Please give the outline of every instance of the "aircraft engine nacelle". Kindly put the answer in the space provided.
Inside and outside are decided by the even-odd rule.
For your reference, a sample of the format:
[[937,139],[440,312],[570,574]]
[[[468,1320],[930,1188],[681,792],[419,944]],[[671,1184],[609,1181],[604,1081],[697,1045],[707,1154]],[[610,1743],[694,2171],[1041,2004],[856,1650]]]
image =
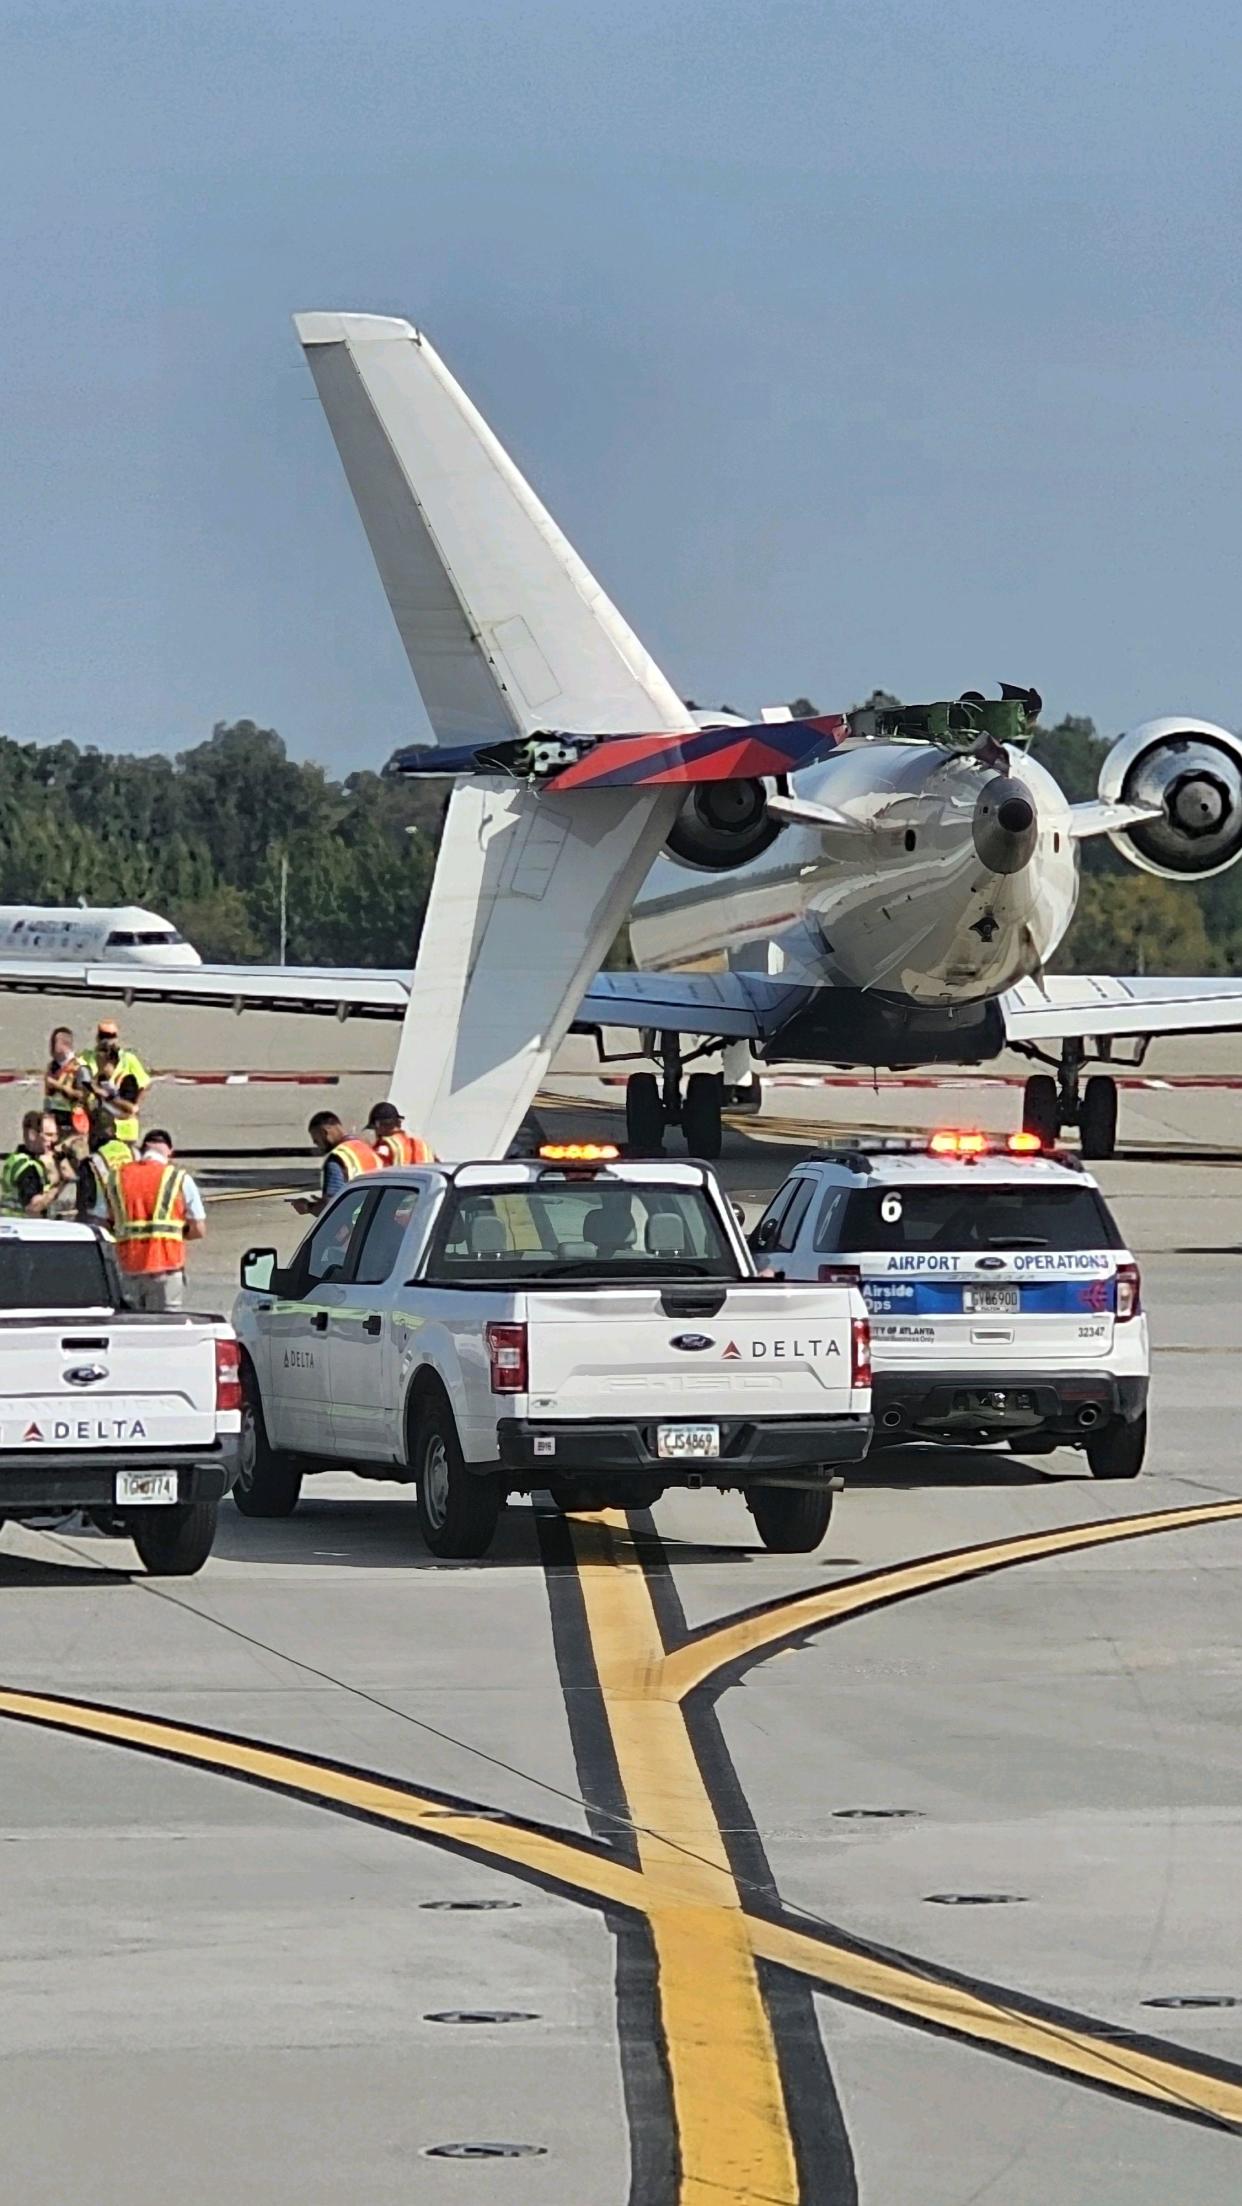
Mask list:
[[776,782],[752,779],[703,783],[691,791],[668,838],[666,848],[679,862],[707,872],[728,872],[757,858],[775,841],[785,825],[769,812],[768,797],[776,790]]
[[1099,780],[1099,796],[1106,801],[1160,807],[1161,816],[1114,834],[1110,840],[1133,865],[1167,879],[1203,879],[1228,869],[1242,854],[1242,738],[1214,724],[1180,717],[1151,720],[1118,739],[1104,761]]

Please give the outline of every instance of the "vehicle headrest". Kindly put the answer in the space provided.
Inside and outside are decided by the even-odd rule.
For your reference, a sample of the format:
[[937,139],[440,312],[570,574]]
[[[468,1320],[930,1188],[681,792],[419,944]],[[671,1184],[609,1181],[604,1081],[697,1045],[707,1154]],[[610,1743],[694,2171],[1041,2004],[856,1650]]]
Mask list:
[[482,1215],[471,1218],[468,1236],[471,1255],[482,1257],[495,1257],[507,1253],[509,1248],[509,1236],[505,1223],[494,1215]]
[[684,1223],[679,1215],[662,1213],[649,1218],[646,1226],[645,1243],[647,1251],[652,1254],[664,1256],[679,1256],[686,1253],[686,1240]]
[[558,1256],[560,1260],[568,1262],[586,1262],[597,1256],[599,1252],[591,1243],[584,1239],[562,1241],[558,1246]]

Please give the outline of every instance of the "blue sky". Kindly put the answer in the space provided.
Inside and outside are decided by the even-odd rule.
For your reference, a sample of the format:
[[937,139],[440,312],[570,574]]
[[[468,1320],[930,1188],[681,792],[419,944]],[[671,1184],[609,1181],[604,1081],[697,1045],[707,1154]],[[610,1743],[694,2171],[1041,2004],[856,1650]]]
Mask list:
[[620,0],[361,0],[353,7],[267,1],[1,0],[0,730],[19,738],[175,750],[242,714],[279,727],[293,750],[339,768],[376,763],[426,725],[288,317],[302,307],[401,312],[421,322],[634,626],[684,693],[752,708],[805,690],[833,708],[882,683],[915,698],[1008,679],[1040,685],[1053,711],[1089,711],[1109,731],[1159,711],[1242,718],[1236,537],[1242,494],[1237,271],[1242,38],[1233,9],[1191,0],[1006,0]]

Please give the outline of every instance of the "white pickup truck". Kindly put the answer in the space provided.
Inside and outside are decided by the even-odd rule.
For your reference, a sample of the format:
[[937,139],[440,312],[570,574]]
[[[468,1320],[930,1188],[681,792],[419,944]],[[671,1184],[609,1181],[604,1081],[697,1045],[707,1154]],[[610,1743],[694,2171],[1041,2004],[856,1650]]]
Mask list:
[[82,1512],[103,1532],[130,1536],[148,1572],[182,1576],[200,1570],[214,1542],[219,1502],[235,1476],[241,1415],[238,1347],[224,1320],[181,1312],[149,1316],[124,1310],[111,1244],[99,1229],[67,1220],[0,1218],[0,1522],[11,1519],[50,1527]]
[[461,1557],[485,1553],[507,1494],[547,1488],[564,1508],[649,1507],[669,1485],[741,1489],[769,1549],[804,1553],[820,1542],[830,1517],[834,1468],[862,1457],[872,1436],[868,1324],[861,1296],[852,1286],[794,1285],[761,1277],[712,1172],[695,1163],[594,1161],[572,1153],[525,1161],[403,1168],[349,1182],[282,1268],[271,1248],[247,1252],[233,1319],[243,1350],[244,1417],[236,1502],[247,1515],[284,1516],[296,1505],[304,1472],[345,1467],[376,1478],[415,1480],[421,1533],[435,1554]]

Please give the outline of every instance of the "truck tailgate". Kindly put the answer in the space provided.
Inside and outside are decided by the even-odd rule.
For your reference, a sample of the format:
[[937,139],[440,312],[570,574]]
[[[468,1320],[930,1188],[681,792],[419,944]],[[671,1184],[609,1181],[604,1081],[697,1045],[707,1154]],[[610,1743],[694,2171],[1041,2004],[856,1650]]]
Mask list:
[[572,1419],[615,1416],[739,1415],[793,1418],[849,1412],[851,1377],[851,1302],[841,1287],[730,1285],[721,1307],[710,1316],[668,1314],[660,1286],[527,1293],[530,1414]]
[[169,1323],[91,1318],[78,1326],[61,1318],[53,1322],[0,1322],[0,1451],[188,1448],[212,1444],[216,1428],[215,1334],[210,1327],[176,1320]]

